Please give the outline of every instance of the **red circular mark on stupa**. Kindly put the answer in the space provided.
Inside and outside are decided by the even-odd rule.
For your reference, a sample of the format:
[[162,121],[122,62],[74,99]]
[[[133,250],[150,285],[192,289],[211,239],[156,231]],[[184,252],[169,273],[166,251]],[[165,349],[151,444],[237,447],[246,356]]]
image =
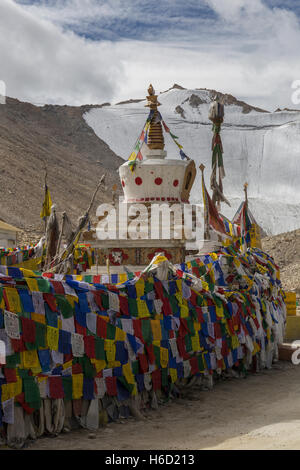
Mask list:
[[177,179],[173,181],[173,186],[176,187],[178,186],[179,182]]
[[135,182],[137,185],[141,185],[142,183],[142,178],[138,177],[135,178]]
[[163,181],[162,178],[159,177],[155,179],[155,184],[157,185],[161,185]]
[[125,187],[125,183],[123,179],[121,183],[123,187]]

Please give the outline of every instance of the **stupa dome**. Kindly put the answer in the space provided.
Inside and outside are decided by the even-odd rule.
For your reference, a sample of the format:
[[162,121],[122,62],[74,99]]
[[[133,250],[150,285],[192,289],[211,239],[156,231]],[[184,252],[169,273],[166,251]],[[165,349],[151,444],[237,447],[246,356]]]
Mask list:
[[[150,112],[143,131],[137,142],[135,149],[128,161],[123,164],[119,169],[120,178],[125,198],[124,202],[182,202],[184,203],[189,202],[189,196],[196,174],[196,169],[194,161],[190,159],[180,150],[180,154],[186,159],[166,159],[167,153],[164,148],[163,126],[166,132],[171,132],[162,119],[161,115],[157,109],[159,104],[153,88],[151,84],[148,90],[147,102],[146,106],[150,108]],[[171,134],[177,145],[180,149],[183,148],[176,142],[175,137]]]

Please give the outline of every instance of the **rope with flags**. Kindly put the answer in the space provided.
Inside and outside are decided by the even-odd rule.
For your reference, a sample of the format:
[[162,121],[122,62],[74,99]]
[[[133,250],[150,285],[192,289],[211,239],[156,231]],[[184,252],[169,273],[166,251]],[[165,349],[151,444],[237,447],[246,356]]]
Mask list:
[[[138,160],[143,161],[143,156],[141,150],[143,143],[147,144],[150,125],[154,115],[154,110],[152,109],[149,114],[141,132],[141,133],[136,141],[134,148],[128,159],[130,168],[132,172],[134,171]],[[158,111],[154,123],[161,122],[166,133],[168,133],[176,145],[179,149],[180,156],[183,161],[185,159],[190,160],[190,158],[185,154],[183,150],[183,146],[178,142],[178,137],[170,131],[169,127],[167,126],[160,113]]]
[[147,143],[148,132],[152,118],[153,118],[154,111],[152,110],[151,109],[144,125],[140,135],[136,141],[134,149],[131,154],[128,160],[129,160],[129,165],[132,172],[134,171],[137,163],[136,160],[140,160],[140,162],[143,158],[141,151],[141,150],[143,143]]
[[178,137],[172,133],[160,114],[161,113],[159,113],[164,129],[171,137],[172,139],[179,149],[181,158],[182,160],[185,159],[189,160],[189,158],[183,151],[183,146],[177,142]]

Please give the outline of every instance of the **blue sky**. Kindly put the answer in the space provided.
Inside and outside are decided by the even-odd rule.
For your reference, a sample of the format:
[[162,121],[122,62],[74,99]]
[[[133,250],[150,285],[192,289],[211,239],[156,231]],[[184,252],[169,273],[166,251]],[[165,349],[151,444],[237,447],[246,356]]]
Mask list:
[[149,81],[155,82],[158,90],[168,89],[175,81],[186,87],[207,87],[230,93],[253,104],[266,108],[290,106],[291,83],[300,78],[300,69],[298,45],[300,41],[300,2],[296,0],[163,0],[157,2],[143,0],[0,0],[0,14],[3,19],[1,43],[5,47],[0,52],[1,67],[0,78],[7,83],[8,93],[21,99],[73,104],[81,104],[87,102],[112,101],[143,96]]

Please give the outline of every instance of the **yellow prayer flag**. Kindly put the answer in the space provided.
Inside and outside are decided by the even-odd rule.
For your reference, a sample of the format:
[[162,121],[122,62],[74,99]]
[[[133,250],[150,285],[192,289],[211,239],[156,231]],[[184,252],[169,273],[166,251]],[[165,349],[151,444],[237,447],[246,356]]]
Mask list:
[[223,304],[220,306],[216,305],[215,308],[216,306],[216,313],[217,317],[222,318],[224,318],[224,309]]
[[47,343],[50,350],[58,351],[59,334],[59,330],[60,329],[49,326],[47,326]]
[[170,375],[172,383],[175,383],[176,382],[178,377],[177,374],[177,370],[178,369],[170,368]]
[[[180,314],[181,318],[188,318],[189,316],[189,309],[187,305],[183,303],[180,305]],[[186,302],[184,298],[183,301],[184,303],[184,301]]]
[[199,335],[197,334],[193,336],[191,336],[192,350],[195,352],[200,351],[201,348],[199,339]]
[[72,363],[73,361],[71,360],[63,364],[63,370],[65,370],[69,368],[70,367],[72,367]]
[[135,152],[132,152],[131,155],[130,155],[128,160],[130,161],[134,161],[136,159],[137,155]]
[[152,263],[155,265],[160,263],[164,261],[168,261],[168,259],[164,256],[158,256],[157,259]]
[[22,270],[23,276],[23,277],[27,278],[34,277],[38,277],[38,275],[36,274],[31,270],[23,268],[20,268],[21,272]]
[[104,339],[104,349],[106,352],[107,361],[110,362],[116,361],[115,360],[116,351],[115,340]]
[[19,296],[18,292],[16,288],[6,287],[5,290],[6,295],[8,300],[9,306],[9,310],[12,312],[16,313],[20,313],[22,310]]
[[117,367],[121,367],[121,365],[120,361],[117,361],[116,360],[108,362],[106,368],[108,369],[112,369]]
[[145,282],[144,281],[141,277],[136,283],[135,286],[137,294],[137,298],[139,298],[144,295]]
[[71,304],[72,308],[74,308],[75,307],[75,303],[78,303],[78,297],[73,295],[69,295],[69,294],[65,296],[68,302]]
[[1,399],[2,403],[22,393],[22,380],[19,378],[17,378],[17,381],[12,383],[4,384],[2,386],[2,395]]
[[232,335],[231,338],[232,345],[232,349],[235,349],[239,347],[240,345],[240,343],[238,337],[236,335]]
[[92,358],[91,359],[90,358],[91,362],[91,363],[95,365],[96,371],[97,373],[104,369],[106,366],[106,361],[104,360],[100,360]]
[[21,360],[22,368],[27,369],[39,369],[39,372],[41,372],[40,364],[37,352],[36,350],[31,350],[27,351],[22,351],[21,354]]
[[177,288],[179,292],[182,292],[182,279],[180,279],[176,280],[176,282]]
[[160,358],[161,366],[162,368],[166,368],[168,366],[169,358],[169,352],[167,348],[161,347],[160,348]]
[[138,316],[139,318],[150,317],[150,314],[147,305],[146,301],[139,299],[137,299]]
[[46,320],[45,315],[40,314],[32,312],[31,314],[31,318],[32,320],[37,322],[40,323],[46,324]]
[[122,366],[122,368],[123,374],[126,380],[129,384],[135,384],[135,379],[130,366],[130,363],[127,363]]
[[162,337],[160,320],[150,320],[152,333],[153,335],[153,340],[156,341],[161,341]]
[[119,279],[120,283],[123,283],[127,281],[127,275],[125,273],[121,273],[120,275],[119,273]]
[[126,333],[125,331],[120,329],[121,328],[116,327],[116,330],[115,341],[125,341],[126,337]]
[[32,278],[25,278],[27,284],[30,291],[33,292],[38,292],[39,290],[38,284],[36,279]]
[[80,399],[83,395],[83,374],[73,374],[72,377],[72,398],[75,399]]
[[40,218],[49,217],[51,213],[51,210],[52,202],[49,190],[46,184],[45,189],[45,196],[41,213],[40,214]]

